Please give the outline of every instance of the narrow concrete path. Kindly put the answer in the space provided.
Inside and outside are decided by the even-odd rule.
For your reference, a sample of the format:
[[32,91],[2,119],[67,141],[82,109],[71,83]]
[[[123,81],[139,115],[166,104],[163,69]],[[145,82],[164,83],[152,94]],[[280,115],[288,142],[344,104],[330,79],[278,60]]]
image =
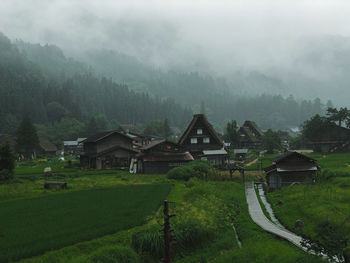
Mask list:
[[246,196],[250,216],[254,222],[266,231],[276,235],[287,240],[302,249],[307,252],[307,249],[301,245],[302,238],[293,233],[290,232],[284,228],[278,226],[274,224],[270,221],[266,217],[263,212],[255,192],[254,186],[254,182],[246,182],[245,186]]
[[246,164],[247,168],[248,167],[258,162],[259,158],[257,158],[252,161]]

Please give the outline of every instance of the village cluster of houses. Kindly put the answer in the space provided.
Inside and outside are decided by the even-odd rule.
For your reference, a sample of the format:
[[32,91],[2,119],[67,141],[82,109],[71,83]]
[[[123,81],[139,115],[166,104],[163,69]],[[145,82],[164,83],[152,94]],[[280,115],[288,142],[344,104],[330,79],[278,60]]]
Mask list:
[[[195,114],[192,120],[176,144],[156,136],[142,134],[133,126],[122,125],[117,130],[102,132],[86,138],[78,138],[73,141],[64,141],[64,152],[79,155],[81,168],[86,169],[103,169],[122,168],[127,169],[132,173],[165,173],[175,167],[183,166],[194,160],[206,160],[215,166],[223,166],[229,163],[229,157],[227,149],[231,146],[224,142],[204,114]],[[273,189],[296,183],[308,183],[312,182],[314,175],[320,168],[315,160],[297,152],[289,152],[273,160],[272,166],[264,169],[269,186]],[[262,140],[264,133],[254,121],[246,121],[239,129],[239,144],[234,153],[238,159],[243,159],[249,149],[262,149]],[[43,155],[57,155],[57,147],[44,136],[39,135],[39,144]],[[343,142],[323,141],[315,145],[330,152],[335,147],[343,146],[347,148],[350,143],[348,139]],[[11,137],[0,134],[0,142],[7,140],[11,141]]]
[[93,169],[107,169],[115,167],[128,167],[131,172],[144,173],[165,173],[175,167],[182,166],[193,160],[207,160],[214,165],[222,165],[226,163],[228,159],[228,155],[224,143],[204,114],[196,114],[187,128],[177,143],[171,142],[165,139],[154,136],[140,134],[125,128],[121,127],[117,130],[104,132],[88,137],[82,142],[83,146],[83,150],[80,154],[80,162],[82,168]]
[[[110,131],[97,134],[90,137],[82,141],[82,151],[80,155],[81,168],[94,169],[107,169],[115,167],[128,167],[131,173],[166,173],[172,168],[185,165],[189,162],[195,160],[208,160],[212,165],[221,166],[228,162],[229,157],[224,142],[209,122],[204,114],[196,114],[177,143],[171,142],[159,137],[147,135],[143,135],[122,127],[115,131]],[[288,152],[273,160],[273,165],[265,169],[267,182],[271,190],[297,183],[313,183],[314,174],[321,169],[315,160],[297,152]],[[240,146],[248,148],[261,148],[262,144],[263,131],[253,121],[246,121],[239,130],[240,142]],[[235,154],[244,156],[247,153],[248,149],[236,149]]]
[[[109,169],[115,167],[129,167],[131,172],[146,173],[164,173],[175,167],[184,165],[190,161],[195,160],[207,160],[212,164],[216,166],[223,166],[228,160],[228,153],[226,149],[225,144],[208,120],[204,114],[196,114],[187,128],[180,138],[178,143],[171,142],[159,137],[137,133],[131,129],[121,126],[118,130],[99,133],[87,138],[81,142],[83,149],[80,154],[81,167],[89,169]],[[253,121],[246,121],[240,129],[241,147],[258,148],[262,146],[262,140],[263,132]],[[247,153],[247,149],[243,149],[243,153]]]

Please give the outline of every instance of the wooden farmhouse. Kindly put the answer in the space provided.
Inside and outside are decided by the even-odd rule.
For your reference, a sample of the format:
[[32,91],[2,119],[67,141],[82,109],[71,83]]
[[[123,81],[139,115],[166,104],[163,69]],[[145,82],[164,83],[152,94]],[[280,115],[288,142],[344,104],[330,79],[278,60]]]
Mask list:
[[109,131],[107,132],[103,132],[89,137],[83,141],[83,151],[80,156],[80,163],[82,168],[93,169],[110,169],[114,167],[128,167],[130,162],[131,158],[133,158],[138,151],[134,148],[133,139],[126,135],[116,131]]
[[40,134],[38,135],[39,143],[39,148],[37,154],[43,156],[55,156],[57,151],[58,150],[56,145],[51,142],[46,136]]
[[217,133],[209,122],[204,114],[195,114],[191,122],[182,136],[179,141],[180,146],[182,146],[185,150],[190,152],[194,159],[206,159],[214,165],[223,165],[228,159],[228,155],[224,147],[223,142]]
[[142,173],[150,174],[151,173],[166,173],[172,168],[185,165],[189,162],[194,160],[191,154],[185,151],[183,147],[175,143],[164,140],[156,140],[147,145],[143,146],[140,150],[140,153],[136,155],[137,161],[137,172]]
[[320,170],[320,168],[315,160],[311,158],[296,152],[288,152],[284,154],[273,160],[273,164],[269,167],[265,168],[266,178],[270,189],[277,189],[296,183],[312,183],[315,173]]
[[241,126],[238,133],[239,133],[239,147],[243,148],[254,149],[261,148],[262,146],[262,138],[264,134],[263,132],[254,121],[250,121],[248,120],[244,122],[243,126]]
[[310,146],[312,147],[315,152],[325,153],[346,152],[350,152],[350,129],[336,125],[335,124],[329,127],[324,127],[320,133],[323,135],[319,138],[315,139],[310,142]]

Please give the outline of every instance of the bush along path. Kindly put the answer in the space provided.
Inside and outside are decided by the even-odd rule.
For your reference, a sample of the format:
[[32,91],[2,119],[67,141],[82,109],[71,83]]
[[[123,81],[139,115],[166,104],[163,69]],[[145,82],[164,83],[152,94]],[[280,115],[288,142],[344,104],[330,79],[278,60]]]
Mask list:
[[[273,234],[285,239],[303,250],[308,253],[315,254],[314,252],[309,250],[307,247],[303,246],[304,242],[303,243],[303,238],[289,231],[283,227],[277,225],[271,222],[264,214],[261,207],[255,192],[254,185],[254,181],[249,181],[251,182],[246,182],[245,186],[246,198],[248,204],[248,208],[250,216],[254,222],[266,231]],[[326,258],[325,255],[319,255]]]

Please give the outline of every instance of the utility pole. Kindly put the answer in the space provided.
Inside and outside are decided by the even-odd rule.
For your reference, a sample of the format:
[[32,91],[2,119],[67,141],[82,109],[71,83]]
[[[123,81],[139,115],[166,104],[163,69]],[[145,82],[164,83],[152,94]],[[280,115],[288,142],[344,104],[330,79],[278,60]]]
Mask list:
[[169,215],[169,209],[168,204],[169,204],[168,200],[164,200],[164,211],[163,209],[164,217],[164,230],[163,228],[164,233],[165,253],[164,262],[167,263],[171,263],[171,245],[173,238],[170,233],[174,230],[171,230],[170,223],[170,218],[176,215],[172,214],[174,215]]

